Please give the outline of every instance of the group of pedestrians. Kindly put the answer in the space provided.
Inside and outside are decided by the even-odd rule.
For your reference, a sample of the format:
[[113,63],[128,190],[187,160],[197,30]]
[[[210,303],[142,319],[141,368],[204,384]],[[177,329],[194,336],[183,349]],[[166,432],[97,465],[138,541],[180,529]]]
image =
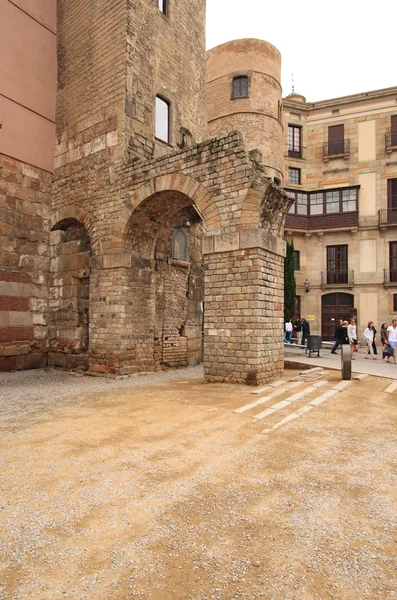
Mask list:
[[285,326],[285,332],[284,343],[292,343],[292,335],[294,331],[296,333],[297,343],[299,345],[306,345],[307,338],[310,334],[310,325],[308,321],[303,316],[302,319],[296,318],[293,324],[291,319],[286,319]]
[[346,320],[339,319],[337,325],[335,329],[335,337],[336,341],[331,351],[332,354],[336,354],[336,351],[339,346],[345,345],[349,345],[351,353],[352,360],[354,360],[354,353],[358,351],[358,345],[357,328],[355,319],[351,317],[350,322]]
[[[336,354],[336,351],[339,346],[346,345],[350,345],[351,357],[355,361],[354,353],[358,351],[358,341],[356,320],[351,317],[350,322],[339,319],[335,331],[335,343],[331,351],[332,354]],[[382,358],[389,362],[391,356],[396,364],[397,362],[397,319],[393,319],[390,326],[386,323],[382,323],[381,330]],[[366,353],[364,358],[371,358],[377,361],[377,349],[375,336],[377,332],[373,322],[369,321],[367,327],[364,332],[364,341],[366,345]]]

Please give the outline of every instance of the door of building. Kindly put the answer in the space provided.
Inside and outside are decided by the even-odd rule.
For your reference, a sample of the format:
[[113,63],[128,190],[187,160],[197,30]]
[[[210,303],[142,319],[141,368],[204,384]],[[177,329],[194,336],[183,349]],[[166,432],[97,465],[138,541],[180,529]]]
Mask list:
[[356,311],[354,307],[354,295],[343,293],[333,293],[331,294],[327,294],[322,297],[322,337],[324,341],[331,341],[335,340],[335,328],[339,319],[345,320],[349,321],[351,317],[356,315]]

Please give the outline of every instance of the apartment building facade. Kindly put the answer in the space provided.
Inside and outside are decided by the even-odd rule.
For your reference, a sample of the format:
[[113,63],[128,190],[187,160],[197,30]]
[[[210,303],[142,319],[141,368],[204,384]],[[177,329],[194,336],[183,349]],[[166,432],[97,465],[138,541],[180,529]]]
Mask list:
[[284,153],[285,161],[284,186],[293,202],[285,221],[285,238],[294,243],[296,264],[297,298],[296,313],[306,317],[311,323],[311,332],[321,334],[325,340],[333,339],[337,318],[358,317],[359,334],[371,319],[379,329],[382,322],[389,322],[397,313],[397,87],[312,103],[307,102],[303,96],[292,94],[283,99],[284,128]]

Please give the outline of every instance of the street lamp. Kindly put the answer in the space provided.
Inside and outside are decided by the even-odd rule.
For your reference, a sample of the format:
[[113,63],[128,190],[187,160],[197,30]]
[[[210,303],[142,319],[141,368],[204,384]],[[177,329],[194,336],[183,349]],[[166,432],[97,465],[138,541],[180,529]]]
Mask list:
[[310,283],[308,279],[307,278],[304,282],[305,291],[307,294],[310,290]]

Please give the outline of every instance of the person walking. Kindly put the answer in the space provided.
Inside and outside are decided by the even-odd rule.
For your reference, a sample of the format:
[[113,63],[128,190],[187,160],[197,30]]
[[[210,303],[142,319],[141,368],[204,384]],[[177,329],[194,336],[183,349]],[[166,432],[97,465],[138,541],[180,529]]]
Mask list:
[[[372,357],[374,361],[378,358],[374,356],[373,344],[374,338],[374,326],[372,321],[369,321],[367,327],[364,332],[364,340],[367,345],[368,349],[368,352]],[[367,356],[366,354],[364,358],[368,358],[368,354]]]
[[340,344],[341,346],[343,342],[343,320],[339,319],[335,329],[335,343],[330,353],[337,354],[336,350]]
[[290,318],[285,324],[285,335],[286,343],[292,343],[291,340],[291,338],[293,330],[293,326]]
[[[377,331],[374,325],[373,326],[373,333],[374,333],[373,337],[373,341],[372,346],[374,355],[375,355],[379,354],[377,353],[376,338]],[[369,355],[369,352],[368,353]]]
[[358,346],[357,331],[356,322],[354,318],[351,318],[347,330],[348,337],[351,351],[351,360],[355,360],[353,354],[358,351]]
[[294,330],[296,331],[297,339],[297,344],[300,345],[302,344],[302,321],[298,318],[297,318],[294,323]]
[[387,341],[387,334],[388,322],[387,324],[386,322],[381,325],[381,345],[383,346],[385,345],[385,341]]
[[393,318],[391,326],[390,325],[387,329],[387,340],[389,344],[393,351],[393,354],[394,362],[397,362],[397,320]]
[[310,325],[308,321],[303,317],[302,320],[302,345],[306,346],[307,338],[310,334]]

